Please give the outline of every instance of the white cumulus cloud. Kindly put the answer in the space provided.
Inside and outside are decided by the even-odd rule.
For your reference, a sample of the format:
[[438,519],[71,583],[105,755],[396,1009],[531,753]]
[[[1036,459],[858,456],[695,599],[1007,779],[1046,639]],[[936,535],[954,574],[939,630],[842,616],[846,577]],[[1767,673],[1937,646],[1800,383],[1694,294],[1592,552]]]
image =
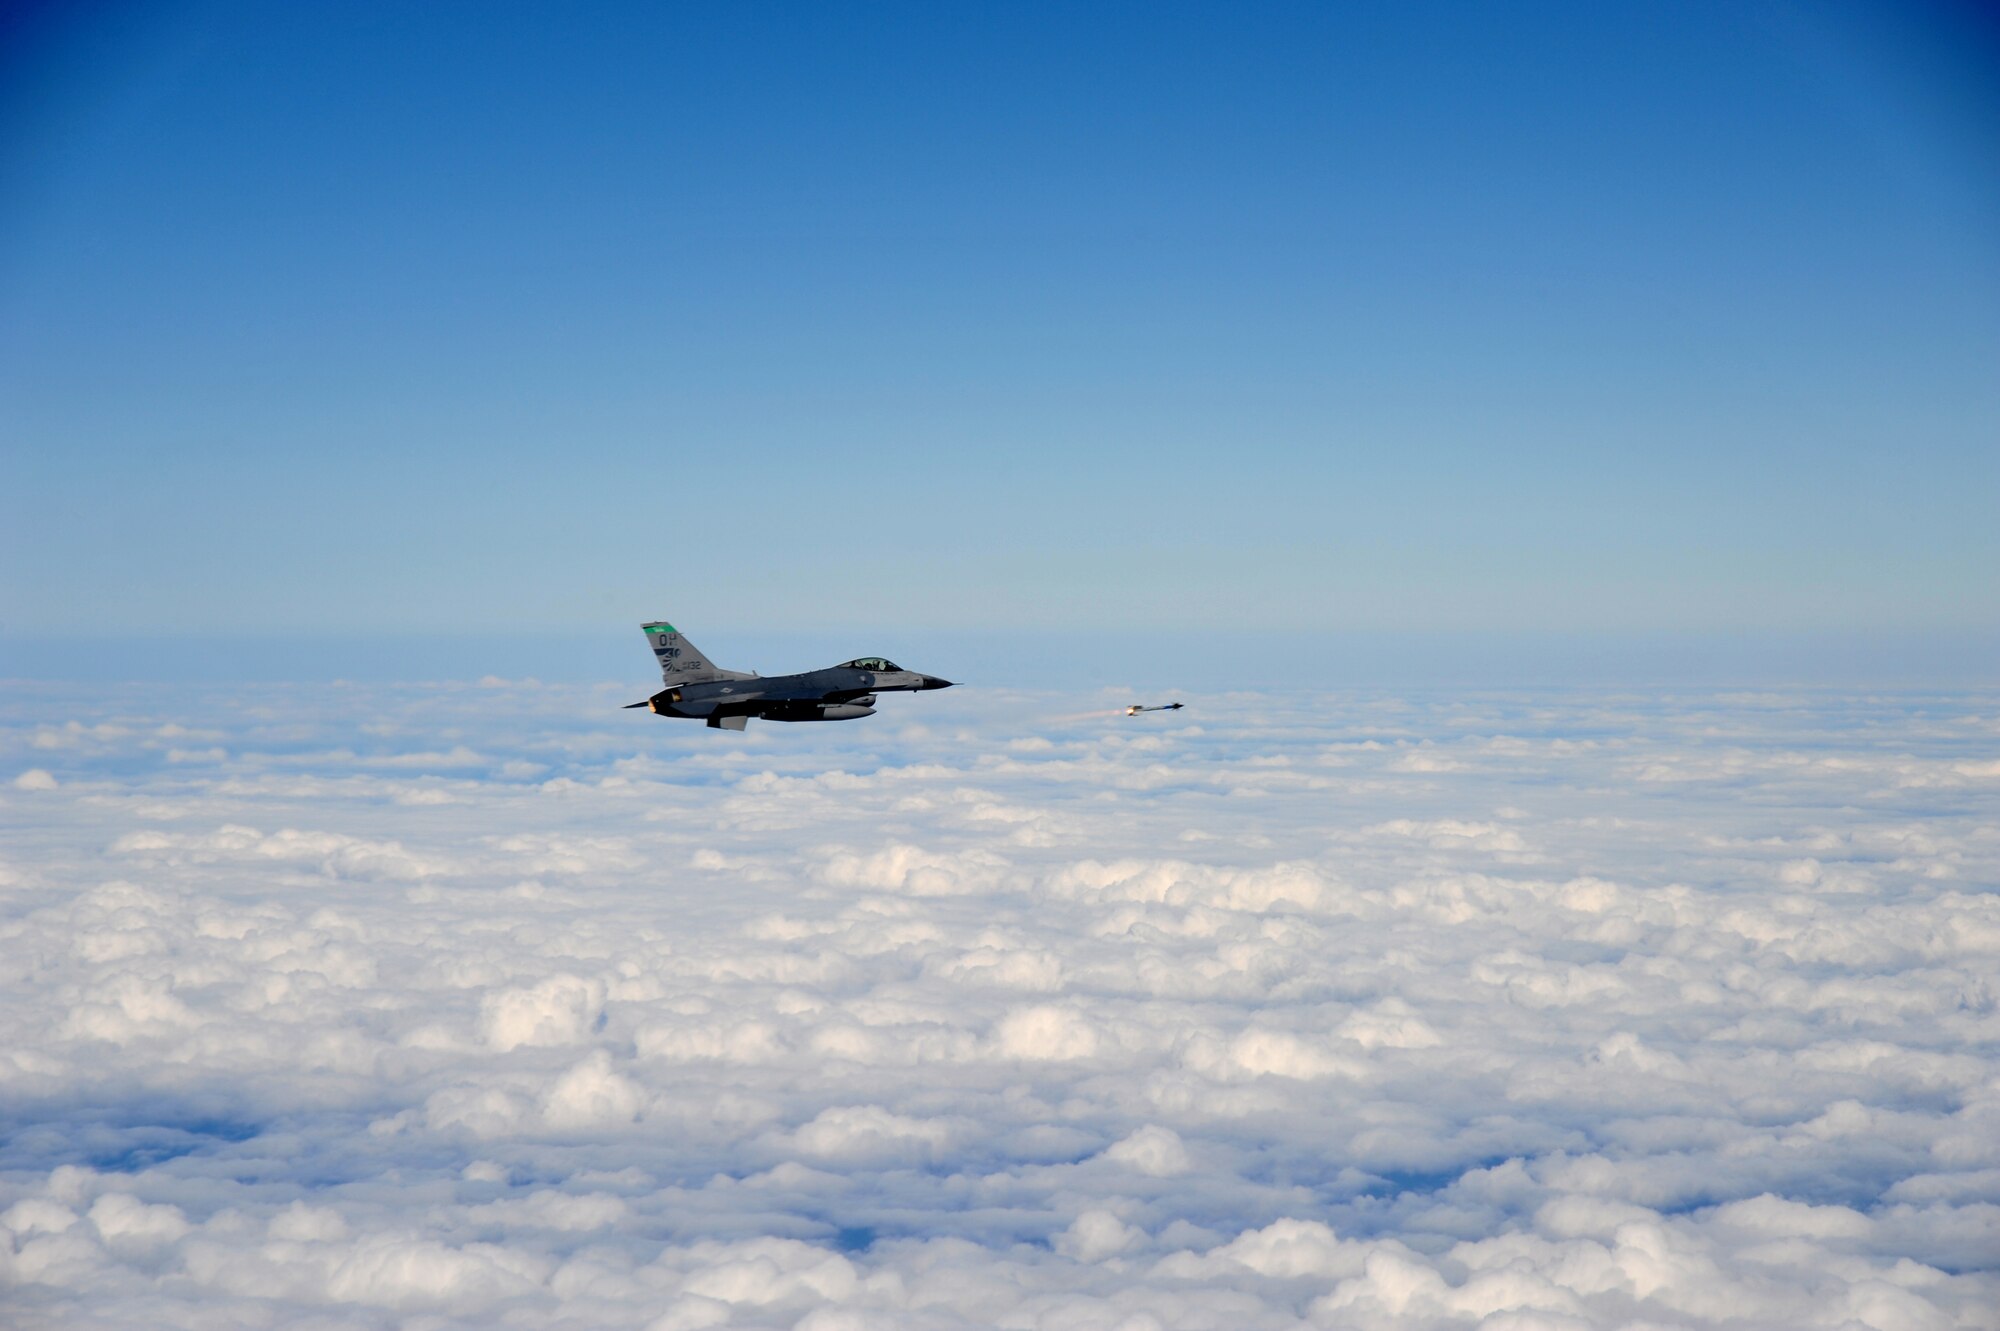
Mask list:
[[87,690],[37,689],[0,723],[17,775],[0,812],[0,1308],[23,1326],[427,1328],[975,1327],[1858,1328],[2000,1328],[2000,801],[1990,695],[1278,694],[1192,704],[1173,729],[1079,720],[1076,701],[955,691],[938,725],[858,724],[728,736],[616,710],[625,692],[493,681],[483,686],[157,691],[109,716]]

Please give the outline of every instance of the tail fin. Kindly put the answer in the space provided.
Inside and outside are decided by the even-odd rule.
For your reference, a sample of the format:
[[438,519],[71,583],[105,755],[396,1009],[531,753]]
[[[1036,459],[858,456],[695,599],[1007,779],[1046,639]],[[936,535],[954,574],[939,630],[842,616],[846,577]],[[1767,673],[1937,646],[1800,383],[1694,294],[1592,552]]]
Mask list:
[[672,685],[726,679],[751,678],[747,673],[720,669],[711,662],[670,623],[653,622],[642,625],[649,644],[661,668],[665,684]]

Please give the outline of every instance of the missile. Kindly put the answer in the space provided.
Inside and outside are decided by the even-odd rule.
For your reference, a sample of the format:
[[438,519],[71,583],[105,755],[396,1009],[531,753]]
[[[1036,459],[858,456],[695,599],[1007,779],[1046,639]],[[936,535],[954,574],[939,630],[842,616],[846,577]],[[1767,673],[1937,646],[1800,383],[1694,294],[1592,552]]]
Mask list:
[[1151,706],[1138,704],[1131,705],[1124,711],[1126,715],[1131,716],[1143,712],[1173,710],[1180,710],[1184,705],[1181,701],[1168,704]]

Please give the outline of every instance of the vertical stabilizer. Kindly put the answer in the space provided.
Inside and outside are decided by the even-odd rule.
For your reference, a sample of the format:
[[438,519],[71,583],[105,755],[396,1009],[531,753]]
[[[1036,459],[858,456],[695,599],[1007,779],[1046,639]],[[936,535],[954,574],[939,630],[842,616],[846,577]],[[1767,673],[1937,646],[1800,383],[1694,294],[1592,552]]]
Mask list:
[[711,680],[751,678],[747,673],[725,670],[717,667],[670,623],[653,621],[642,626],[649,644],[660,666],[664,682],[670,686]]

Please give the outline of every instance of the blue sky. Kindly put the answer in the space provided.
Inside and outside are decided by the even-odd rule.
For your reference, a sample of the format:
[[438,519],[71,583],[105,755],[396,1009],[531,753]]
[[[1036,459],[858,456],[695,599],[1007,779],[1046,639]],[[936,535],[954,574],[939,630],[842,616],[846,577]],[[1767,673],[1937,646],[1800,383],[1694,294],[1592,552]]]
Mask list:
[[659,615],[752,633],[831,626],[1414,633],[1990,632],[2000,628],[2000,359],[2000,45],[1968,8],[1846,5],[334,6],[117,6],[26,24],[6,72],[9,167],[0,219],[0,426],[6,437],[0,631],[17,638],[88,633],[136,619],[182,634],[597,629]]

